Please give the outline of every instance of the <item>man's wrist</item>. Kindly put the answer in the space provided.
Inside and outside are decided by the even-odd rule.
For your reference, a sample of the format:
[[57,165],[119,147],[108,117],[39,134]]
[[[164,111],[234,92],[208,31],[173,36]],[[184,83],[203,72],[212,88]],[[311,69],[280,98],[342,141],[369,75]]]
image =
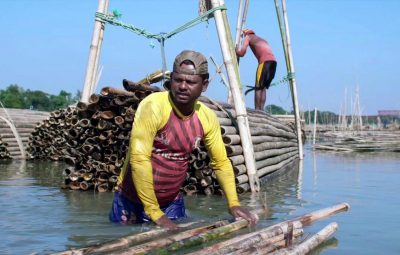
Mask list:
[[155,222],[161,218],[161,217],[165,215],[164,212],[160,211],[162,210],[156,210],[158,211],[154,211],[150,213],[148,213],[148,215],[153,222]]

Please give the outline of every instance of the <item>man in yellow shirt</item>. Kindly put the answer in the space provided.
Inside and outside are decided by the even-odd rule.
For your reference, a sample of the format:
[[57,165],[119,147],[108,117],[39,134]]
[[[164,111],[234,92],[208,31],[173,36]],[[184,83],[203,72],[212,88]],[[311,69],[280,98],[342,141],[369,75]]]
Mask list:
[[220,125],[214,112],[197,100],[202,92],[206,91],[209,81],[208,65],[207,60],[201,53],[186,50],[180,53],[175,59],[170,81],[167,86],[169,91],[154,93],[148,96],[140,103],[136,112],[130,140],[130,145],[125,162],[118,180],[110,216],[110,221],[125,223],[138,223],[150,220],[161,226],[171,230],[176,229],[177,225],[171,220],[186,217],[183,199],[180,189],[186,177],[189,156],[200,139],[203,139],[211,159],[211,166],[216,173],[217,179],[226,196],[230,213],[236,218],[241,217],[249,221],[253,226],[258,218],[240,205],[237,195],[232,166],[227,156],[220,131]]

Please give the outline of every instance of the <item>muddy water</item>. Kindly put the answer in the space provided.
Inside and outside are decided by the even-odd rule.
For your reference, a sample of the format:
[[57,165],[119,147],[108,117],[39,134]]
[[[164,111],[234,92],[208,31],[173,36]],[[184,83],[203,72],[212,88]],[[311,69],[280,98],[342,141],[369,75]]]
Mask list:
[[[306,236],[314,233],[333,221],[339,223],[339,229],[331,239],[316,249],[312,254],[400,254],[400,244],[398,240],[400,233],[398,214],[400,210],[400,155],[395,153],[340,154],[312,151],[306,147],[304,162],[285,173],[278,174],[262,185],[262,192],[254,197],[249,194],[241,196],[242,204],[250,208],[256,208],[266,202],[270,210],[268,216],[260,221],[257,227],[259,228],[306,213],[343,202],[347,202],[352,206],[349,211],[315,223],[305,228]],[[107,215],[112,198],[112,193],[81,192],[64,190],[59,188],[62,181],[62,170],[67,166],[62,163],[46,162],[16,162],[0,163],[0,206],[1,210],[0,225],[0,254],[46,254],[75,247],[81,247],[112,239],[128,234],[151,229],[153,225],[121,226],[109,223]],[[229,218],[224,198],[219,197],[192,196],[186,198],[186,203],[191,220],[215,221],[219,219]]]

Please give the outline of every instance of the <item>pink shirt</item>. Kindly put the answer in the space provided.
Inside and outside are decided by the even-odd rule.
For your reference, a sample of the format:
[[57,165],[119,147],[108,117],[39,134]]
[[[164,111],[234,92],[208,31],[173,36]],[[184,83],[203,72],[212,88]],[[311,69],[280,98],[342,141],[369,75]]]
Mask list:
[[268,42],[260,37],[254,34],[250,34],[245,36],[244,41],[242,47],[236,50],[236,52],[237,56],[242,57],[245,55],[248,45],[251,49],[258,61],[258,63],[262,63],[266,61],[276,61],[276,59]]

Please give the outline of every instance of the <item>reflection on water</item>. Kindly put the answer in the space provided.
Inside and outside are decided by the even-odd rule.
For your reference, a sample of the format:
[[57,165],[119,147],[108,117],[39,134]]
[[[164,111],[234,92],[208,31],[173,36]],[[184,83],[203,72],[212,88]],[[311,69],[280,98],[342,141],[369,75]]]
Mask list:
[[[252,210],[266,204],[269,210],[265,218],[260,219],[257,229],[316,210],[343,202],[350,202],[351,208],[349,212],[343,213],[315,223],[304,230],[309,235],[315,233],[331,222],[336,221],[339,225],[339,230],[330,240],[314,250],[312,254],[374,254],[381,252],[388,254],[399,254],[400,248],[397,239],[399,232],[397,215],[400,208],[399,198],[400,184],[399,155],[395,153],[355,153],[343,154],[327,152],[316,152],[306,148],[304,161],[295,163],[288,169],[273,174],[263,180],[261,193],[253,194],[244,194],[240,196],[241,203]],[[30,254],[34,252],[46,254],[71,248],[86,246],[99,242],[113,239],[127,234],[152,229],[152,224],[129,226],[112,225],[108,220],[108,213],[112,199],[112,193],[101,193],[74,191],[60,189],[63,182],[62,172],[66,165],[54,162],[15,162],[0,164],[0,206],[2,213],[0,220],[0,254]],[[185,201],[188,209],[189,221],[213,221],[229,218],[225,198],[217,196],[210,197],[199,195],[187,197]],[[255,229],[246,229],[241,232],[253,231]]]

